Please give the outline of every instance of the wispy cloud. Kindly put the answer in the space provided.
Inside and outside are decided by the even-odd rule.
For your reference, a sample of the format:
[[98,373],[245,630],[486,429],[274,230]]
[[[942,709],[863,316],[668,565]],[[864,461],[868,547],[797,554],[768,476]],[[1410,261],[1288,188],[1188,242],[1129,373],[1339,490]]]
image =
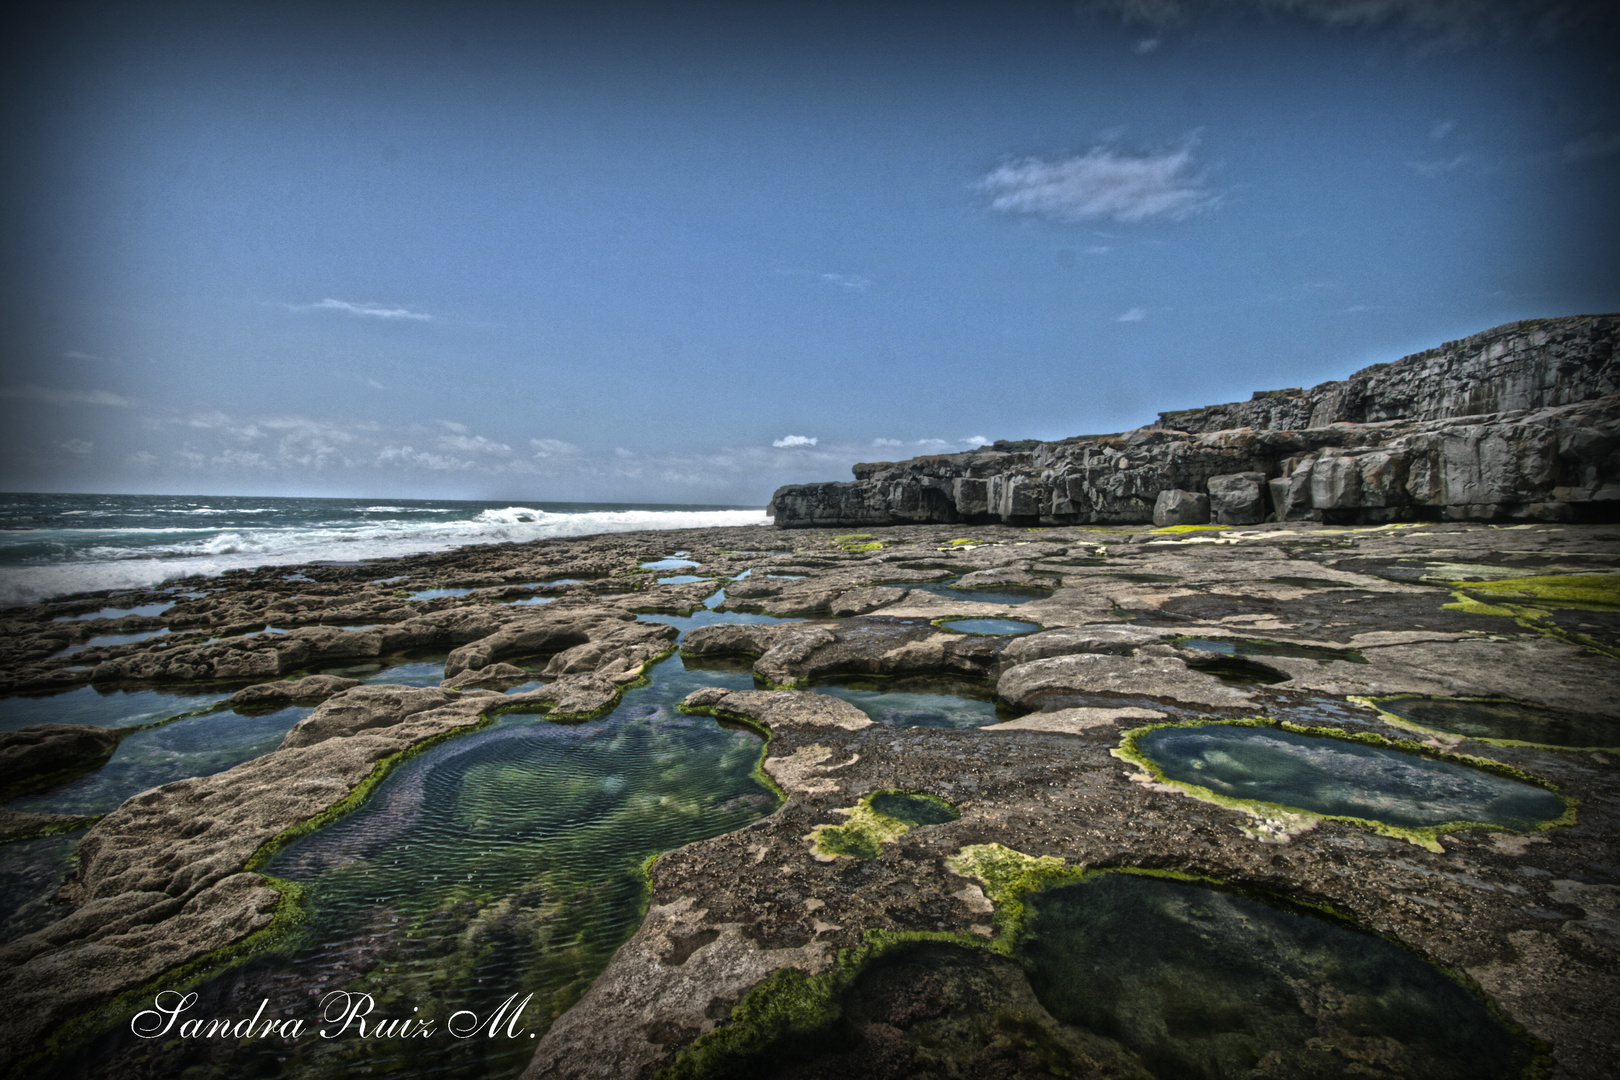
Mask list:
[[530,440],[531,447],[534,451],[534,457],[538,459],[575,455],[579,452],[579,448],[573,444],[566,441],[553,438],[535,438]]
[[873,279],[859,274],[805,270],[793,268],[779,268],[776,272],[782,276],[808,278],[854,291],[867,291],[874,283]]
[[1608,156],[1620,152],[1620,132],[1594,132],[1563,146],[1563,155],[1567,160],[1575,161]]
[[1140,307],[1132,307],[1120,315],[1119,315],[1115,321],[1122,322],[1129,322],[1142,321],[1145,317],[1147,313],[1145,309]]
[[108,358],[81,351],[73,350],[63,354],[65,358],[69,359],[102,362],[107,362]]
[[29,384],[14,386],[0,386],[0,398],[34,401],[52,405],[86,405],[116,407],[128,407],[133,404],[128,398],[103,390],[66,390]]
[[797,435],[788,435],[773,441],[772,446],[778,448],[801,447],[815,447],[819,441],[817,437],[808,437]]
[[1455,128],[1454,122],[1447,120],[1441,120],[1435,122],[1431,127],[1429,133],[1430,138],[1434,140],[1439,140],[1448,136]]
[[1529,36],[1549,42],[1604,18],[1608,6],[1600,0],[1561,0],[1555,4],[1540,0],[1082,0],[1075,6],[1078,14],[1120,21],[1126,26],[1145,27],[1160,34],[1204,16],[1293,16],[1337,30],[1392,30],[1414,37],[1428,48],[1464,48],[1490,39]]
[[1205,186],[1203,176],[1195,171],[1193,157],[1194,139],[1188,139],[1176,150],[1130,154],[1107,145],[1094,147],[1083,155],[1052,161],[1028,158],[1006,163],[983,178],[977,185],[992,196],[991,207],[1007,213],[1032,214],[1067,223],[1103,218],[1121,222],[1138,222],[1153,218],[1183,219],[1216,206],[1220,196]]
[[1427,178],[1435,178],[1454,171],[1473,160],[1467,154],[1456,156],[1447,160],[1429,161],[1425,162],[1411,161],[1405,163],[1419,174]]
[[976,448],[988,445],[993,441],[981,435],[976,435],[960,440],[965,444],[972,448]]
[[71,439],[58,444],[60,448],[67,453],[79,457],[88,457],[94,449],[95,443],[80,439]]
[[304,305],[286,305],[290,310],[301,311],[330,310],[360,316],[390,320],[403,319],[407,320],[430,321],[433,317],[425,313],[415,312],[403,307],[392,307],[370,302],[355,303],[331,298],[327,298],[316,303]]

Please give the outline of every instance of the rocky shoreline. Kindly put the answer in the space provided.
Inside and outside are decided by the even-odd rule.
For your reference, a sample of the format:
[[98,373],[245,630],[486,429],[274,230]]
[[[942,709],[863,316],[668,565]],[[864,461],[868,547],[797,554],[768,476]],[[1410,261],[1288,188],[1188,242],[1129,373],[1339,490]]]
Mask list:
[[[676,629],[637,614],[715,609],[718,622],[686,632],[683,656],[750,667],[756,690],[698,690],[685,707],[769,734],[763,766],[784,797],[780,809],[747,828],[668,852],[653,864],[648,917],[581,1000],[546,1031],[526,1076],[904,1075],[946,1067],[989,1075],[1155,1075],[1141,1049],[1053,1014],[1022,973],[1020,915],[1028,898],[1105,868],[1173,873],[1328,909],[1453,974],[1519,1031],[1554,1076],[1603,1077],[1620,1049],[1616,753],[1620,753],[1620,532],[1612,526],[1438,524],[1365,528],[1291,523],[1152,528],[909,525],[871,535],[751,528],[624,534],[476,548],[357,566],[275,567],[148,592],[75,597],[2,613],[9,693],[165,685],[216,686],[242,709],[295,701],[319,705],[267,756],[135,795],[85,833],[57,921],[0,947],[13,1005],[1,1022],[7,1068],[82,1037],[109,1008],[272,941],[287,900],[257,869],[276,846],[354,805],[396,760],[512,709],[548,712],[555,720],[603,713],[675,644]],[[1523,827],[1485,827],[1467,816],[1431,829],[1219,793],[1131,757],[1132,730],[1212,722],[1229,731],[1395,755],[1402,768],[1454,769],[1558,796],[1566,814]],[[970,730],[901,725],[822,691],[853,678],[881,688],[929,678],[994,696],[1011,719]],[[1342,1072],[1400,1075],[1401,1040],[1343,1038],[1314,1004],[1311,1022]],[[1512,705],[1519,728],[1454,730],[1401,715],[1405,701]],[[444,658],[441,687],[358,685],[340,672],[427,651]],[[927,962],[919,978],[979,989],[901,1008],[883,965]],[[910,827],[871,808],[889,791],[935,799],[957,816]],[[643,565],[679,551],[700,581],[664,584]],[[1031,633],[960,633],[948,624],[963,617],[1020,620]],[[158,614],[57,623],[58,616],[166,603]],[[60,654],[99,635],[157,630],[162,635]],[[728,610],[795,617],[777,625],[726,625]],[[1459,792],[1451,778],[1422,797],[1437,806]],[[942,1065],[938,1025],[955,1032]]]
[[1056,442],[1004,441],[970,452],[854,466],[855,482],[790,485],[776,491],[771,504],[778,526],[865,527],[905,523],[1114,524],[1236,524],[1305,520],[1342,524],[1437,520],[1608,522],[1620,519],[1620,366],[1614,358],[1619,315],[1521,320],[1311,388],[1255,392],[1252,401],[1160,414],[1159,422],[1124,434],[1076,437]]

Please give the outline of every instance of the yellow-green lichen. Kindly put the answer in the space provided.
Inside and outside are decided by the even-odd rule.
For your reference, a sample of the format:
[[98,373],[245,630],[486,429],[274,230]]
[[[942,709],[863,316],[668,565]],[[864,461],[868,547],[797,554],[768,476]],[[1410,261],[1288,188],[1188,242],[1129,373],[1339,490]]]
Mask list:
[[1477,829],[1511,832],[1519,831],[1497,824],[1459,819],[1422,827],[1400,826],[1370,818],[1328,814],[1269,801],[1228,796],[1202,785],[1172,778],[1139,747],[1140,739],[1154,731],[1169,727],[1190,728],[1215,725],[1273,728],[1295,734],[1337,739],[1410,753],[1421,757],[1468,766],[1547,790],[1560,800],[1565,808],[1560,816],[1535,823],[1534,831],[1540,832],[1575,823],[1577,800],[1560,792],[1557,785],[1500,761],[1439,750],[1432,746],[1414,741],[1389,739],[1372,732],[1352,732],[1341,728],[1302,725],[1261,716],[1244,719],[1155,723],[1125,732],[1120,745],[1109,753],[1140,768],[1151,782],[1173,788],[1197,799],[1250,815],[1258,824],[1242,830],[1256,839],[1282,841],[1323,821],[1339,821],[1373,829],[1377,833],[1411,843],[1437,853],[1444,853],[1438,838],[1446,833]]
[[1455,589],[1492,598],[1506,598],[1530,600],[1547,606],[1607,609],[1620,607],[1620,573],[1589,574],[1554,574],[1500,578],[1486,581],[1451,581],[1446,583]]
[[[1542,578],[1521,578],[1482,582],[1447,582],[1453,589],[1453,603],[1441,605],[1445,609],[1471,614],[1512,618],[1523,628],[1606,656],[1620,658],[1620,650],[1586,635],[1559,625],[1554,619],[1555,609],[1612,611],[1620,607],[1620,600],[1602,598],[1615,597],[1620,588],[1620,575],[1548,575]],[[1517,599],[1533,595],[1537,603],[1529,604],[1487,601],[1499,597]],[[1528,582],[1545,582],[1532,587]]]
[[845,824],[816,826],[805,838],[810,841],[812,853],[819,859],[829,861],[838,858],[866,859],[879,857],[882,843],[895,841],[915,826],[876,810],[872,804],[874,799],[887,795],[903,795],[930,800],[948,808],[951,804],[934,796],[895,789],[883,789],[864,796],[852,807],[834,809],[834,813],[845,815],[849,819]]
[[1154,535],[1171,535],[1210,531],[1219,531],[1232,528],[1228,525],[1189,525],[1166,526],[1150,530]]

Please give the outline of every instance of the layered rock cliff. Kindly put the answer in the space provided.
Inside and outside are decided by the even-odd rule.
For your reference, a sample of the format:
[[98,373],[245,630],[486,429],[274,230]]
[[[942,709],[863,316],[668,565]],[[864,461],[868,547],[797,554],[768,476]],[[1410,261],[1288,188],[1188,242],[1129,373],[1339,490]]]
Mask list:
[[1055,442],[1000,442],[976,451],[854,466],[855,482],[786,485],[774,494],[771,509],[781,527],[870,526],[906,523],[1123,524],[1255,523],[1265,520],[1315,520],[1342,524],[1434,519],[1592,521],[1620,520],[1620,366],[1613,355],[1620,314],[1518,321],[1311,388],[1257,392],[1250,401],[1161,414],[1158,423],[1121,434],[1077,437]]

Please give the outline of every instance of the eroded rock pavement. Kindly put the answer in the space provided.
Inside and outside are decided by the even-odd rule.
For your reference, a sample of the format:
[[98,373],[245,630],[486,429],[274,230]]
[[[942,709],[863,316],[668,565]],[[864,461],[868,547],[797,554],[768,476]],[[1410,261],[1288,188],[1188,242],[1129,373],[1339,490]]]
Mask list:
[[[524,1077],[773,1076],[1613,1076],[1620,1057],[1620,783],[1620,526],[1427,524],[1350,528],[1291,522],[1239,528],[899,526],[862,534],[760,528],[626,534],[478,548],[358,566],[273,567],[151,592],[88,596],[4,612],[0,670],[11,695],[178,684],[216,688],[238,708],[314,705],[269,755],[134,795],[84,833],[56,921],[0,947],[9,1007],[0,1021],[6,1064],[38,1063],[52,1033],[69,1045],[117,995],[161,987],[180,964],[216,964],[274,924],[283,898],[255,868],[286,837],[343,812],[400,754],[477,726],[497,709],[547,710],[555,720],[602,714],[676,644],[677,627],[638,616],[711,611],[678,642],[688,665],[751,666],[755,689],[698,689],[683,707],[769,734],[762,765],[783,801],[754,825],[658,857],[646,919],[585,994],[547,1029]],[[104,747],[30,728],[10,752],[47,782],[105,761]],[[388,685],[389,664],[443,663],[442,686]],[[1,824],[16,836],[87,823],[9,812]],[[736,611],[791,620],[726,623]]]

